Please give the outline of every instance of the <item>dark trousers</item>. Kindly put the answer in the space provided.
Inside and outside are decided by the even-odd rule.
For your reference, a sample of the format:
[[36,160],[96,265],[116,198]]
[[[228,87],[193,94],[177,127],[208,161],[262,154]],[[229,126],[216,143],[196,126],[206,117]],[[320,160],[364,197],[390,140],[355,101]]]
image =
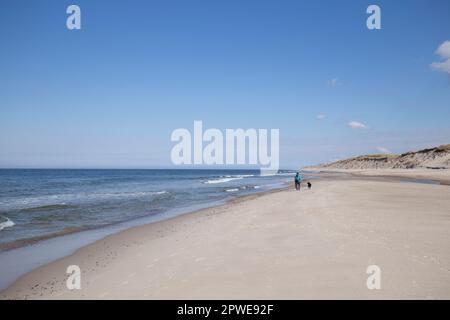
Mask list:
[[295,188],[296,190],[300,190],[300,182],[296,181],[295,182]]

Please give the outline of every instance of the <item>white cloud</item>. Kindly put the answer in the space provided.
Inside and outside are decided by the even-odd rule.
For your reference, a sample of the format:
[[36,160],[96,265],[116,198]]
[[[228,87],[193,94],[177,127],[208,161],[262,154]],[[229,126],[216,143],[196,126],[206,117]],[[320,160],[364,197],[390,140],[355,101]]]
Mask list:
[[445,61],[441,62],[435,62],[431,63],[430,67],[438,71],[444,72],[450,74],[450,41],[444,41],[438,48],[435,53],[440,56],[444,59],[446,59]]
[[364,124],[360,122],[354,121],[350,121],[348,124],[349,127],[353,129],[367,129],[368,127]]
[[432,68],[438,71],[445,72],[450,74],[450,59],[445,60],[447,61],[441,62],[433,62],[431,65]]
[[328,86],[333,87],[335,87],[339,85],[340,84],[338,79],[336,78],[334,78],[327,81]]
[[322,120],[326,118],[326,114],[321,113],[319,114],[318,114],[316,118],[319,120]]
[[380,147],[376,147],[376,150],[380,152],[385,154],[389,154],[391,153],[390,150],[386,149],[388,148]]
[[450,58],[450,41],[446,40],[448,41],[444,41],[439,47],[436,52],[436,54],[440,55],[443,58]]

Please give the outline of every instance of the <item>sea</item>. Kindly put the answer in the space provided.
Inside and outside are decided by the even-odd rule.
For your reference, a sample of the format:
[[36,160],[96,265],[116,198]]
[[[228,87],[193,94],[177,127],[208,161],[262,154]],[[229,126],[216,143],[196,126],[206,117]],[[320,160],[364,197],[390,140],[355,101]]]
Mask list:
[[[260,170],[156,169],[140,170],[90,169],[0,169],[0,288],[19,274],[18,270],[29,271],[33,268],[73,252],[80,247],[108,235],[134,226],[159,221],[192,211],[224,203],[238,197],[281,188],[294,178],[295,171],[281,170],[275,175],[260,175]],[[13,273],[9,277],[4,273]]]

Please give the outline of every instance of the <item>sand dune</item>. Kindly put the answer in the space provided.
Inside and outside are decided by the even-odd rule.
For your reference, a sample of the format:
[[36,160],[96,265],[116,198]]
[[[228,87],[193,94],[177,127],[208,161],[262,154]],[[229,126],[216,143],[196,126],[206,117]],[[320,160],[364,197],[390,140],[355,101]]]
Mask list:
[[399,155],[387,154],[365,155],[316,166],[307,168],[308,169],[389,169],[412,169],[416,168],[437,169],[450,169],[450,144],[446,144],[438,147],[409,152]]

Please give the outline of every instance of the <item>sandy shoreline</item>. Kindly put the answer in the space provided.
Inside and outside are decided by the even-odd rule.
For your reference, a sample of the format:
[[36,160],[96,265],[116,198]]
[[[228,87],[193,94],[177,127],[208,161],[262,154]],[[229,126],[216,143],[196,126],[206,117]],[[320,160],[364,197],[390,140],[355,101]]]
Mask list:
[[[343,179],[337,176],[314,182],[312,190],[288,190],[250,196],[219,206],[159,222],[129,229],[82,248],[73,254],[30,272],[0,294],[2,299],[188,299],[247,298],[251,299],[354,298],[362,299],[379,298],[450,298],[450,186],[396,181],[383,178],[390,173],[378,171],[380,178],[376,180],[359,177]],[[366,268],[373,264],[380,266],[382,273],[382,290],[368,290],[366,286]],[[66,286],[66,267],[77,264],[81,269],[81,290],[68,290]],[[425,173],[411,172],[410,176],[425,179]]]
[[379,177],[390,178],[388,177],[397,178],[395,177],[402,178],[417,179],[432,180],[444,185],[450,185],[450,169],[433,170],[433,169],[364,169],[329,169],[318,167],[311,167],[307,168],[313,172],[328,173],[343,173],[349,175],[353,175],[361,177]]

